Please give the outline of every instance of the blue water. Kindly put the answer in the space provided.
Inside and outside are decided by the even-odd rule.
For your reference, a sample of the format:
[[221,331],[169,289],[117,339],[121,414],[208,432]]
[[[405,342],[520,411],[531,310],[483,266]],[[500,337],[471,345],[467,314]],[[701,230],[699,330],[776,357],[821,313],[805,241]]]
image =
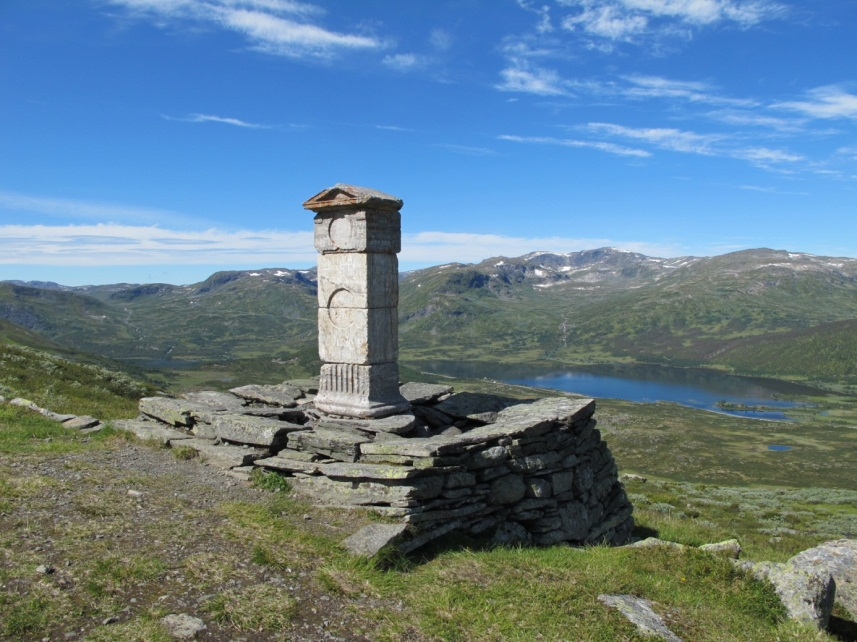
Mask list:
[[793,447],[792,446],[782,445],[769,445],[767,450],[776,451],[788,451],[793,449]]
[[[626,364],[578,367],[547,371],[532,365],[512,366],[486,363],[472,364],[434,361],[422,364],[428,371],[468,378],[488,378],[525,386],[555,389],[591,397],[613,398],[637,402],[672,402],[687,406],[738,416],[774,420],[788,420],[785,410],[805,405],[801,402],[789,400],[802,395],[818,394],[816,390],[807,387],[776,380],[740,377],[708,369]],[[718,406],[720,402],[754,409],[725,409]]]
[[[638,402],[672,402],[692,407],[726,413],[731,415],[764,419],[787,420],[786,414],[778,409],[792,408],[801,404],[776,398],[776,391],[758,383],[743,382],[739,389],[721,385],[718,376],[713,381],[710,377],[688,376],[685,381],[676,380],[677,373],[672,372],[669,380],[665,380],[647,368],[648,378],[630,378],[579,370],[554,373],[528,378],[503,379],[508,383],[561,390],[586,396],[615,398]],[[718,402],[751,407],[755,409],[724,409],[719,406]]]

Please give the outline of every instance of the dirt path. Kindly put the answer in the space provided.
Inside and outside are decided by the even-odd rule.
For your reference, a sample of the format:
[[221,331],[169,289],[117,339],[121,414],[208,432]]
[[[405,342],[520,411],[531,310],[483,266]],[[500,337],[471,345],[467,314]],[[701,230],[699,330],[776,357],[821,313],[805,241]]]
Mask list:
[[338,542],[351,532],[349,517],[291,502],[269,491],[257,489],[197,460],[179,460],[168,451],[117,439],[108,446],[80,454],[16,459],[0,455],[0,489],[6,497],[0,499],[0,606],[7,615],[21,619],[17,629],[7,622],[5,631],[18,631],[10,640],[168,640],[159,619],[168,614],[186,614],[203,619],[206,627],[195,639],[219,641],[312,640],[369,640],[374,624],[364,616],[366,609],[383,609],[393,615],[400,607],[359,591],[328,590],[319,578],[320,560],[310,545],[275,546],[276,539],[242,525],[242,514],[260,514],[275,528],[300,529],[301,537]]

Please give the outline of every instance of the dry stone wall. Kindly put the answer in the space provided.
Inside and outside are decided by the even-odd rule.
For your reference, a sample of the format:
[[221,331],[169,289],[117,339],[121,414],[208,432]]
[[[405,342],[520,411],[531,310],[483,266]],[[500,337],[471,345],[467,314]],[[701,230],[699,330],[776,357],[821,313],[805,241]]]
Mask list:
[[546,545],[558,543],[625,543],[633,527],[631,506],[618,479],[616,464],[593,419],[596,402],[590,399],[555,398],[523,401],[483,394],[455,393],[447,386],[408,383],[399,390],[410,405],[411,411],[377,419],[345,418],[320,413],[313,405],[316,383],[304,381],[271,386],[245,386],[226,393],[211,392],[191,393],[180,399],[153,397],[140,400],[141,421],[114,422],[116,426],[171,444],[196,448],[207,461],[243,476],[257,466],[289,477],[294,490],[322,505],[349,508],[366,508],[397,519],[408,526],[402,550],[412,550],[450,531],[491,537],[495,542]]

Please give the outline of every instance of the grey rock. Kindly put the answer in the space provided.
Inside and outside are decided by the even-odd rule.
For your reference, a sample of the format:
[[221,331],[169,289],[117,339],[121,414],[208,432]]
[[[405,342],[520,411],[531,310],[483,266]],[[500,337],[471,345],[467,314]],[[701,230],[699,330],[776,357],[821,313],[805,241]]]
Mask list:
[[413,409],[414,414],[428,425],[435,429],[448,427],[454,423],[455,419],[449,415],[435,408],[428,406],[415,406]]
[[507,521],[500,524],[490,540],[494,543],[501,545],[527,544],[531,542],[533,536],[522,525],[516,522]]
[[722,542],[703,545],[699,547],[701,550],[735,559],[739,558],[742,551],[742,548],[737,539],[731,539]]
[[599,601],[609,607],[617,610],[627,619],[636,626],[639,633],[645,637],[658,638],[667,642],[682,642],[681,638],[675,635],[666,625],[661,617],[653,610],[651,602],[642,598],[630,595],[602,595],[598,596]]
[[322,417],[316,424],[316,428],[329,428],[336,429],[349,428],[374,433],[389,433],[399,435],[407,434],[415,427],[416,417],[410,413],[401,413],[381,418],[368,418],[364,419],[352,418],[342,418]]
[[453,417],[487,422],[494,419],[500,411],[518,402],[517,400],[481,393],[462,392],[454,394],[433,408]]
[[626,481],[630,481],[642,483],[647,483],[647,478],[643,476],[635,474],[622,474],[619,479],[624,482]]
[[630,548],[649,548],[666,547],[678,549],[682,549],[686,547],[681,544],[652,537],[651,537],[625,545]]
[[189,402],[165,397],[145,397],[140,400],[138,405],[140,412],[151,417],[173,426],[178,426],[189,427],[193,425],[193,420],[189,406]]
[[150,421],[128,420],[115,420],[110,422],[111,426],[116,429],[131,432],[141,439],[155,441],[165,445],[172,441],[176,441],[193,438],[191,434],[167,427],[162,424]]
[[99,420],[90,416],[78,416],[63,422],[63,427],[74,429],[79,429],[81,430],[97,426],[100,422]]
[[165,627],[171,636],[177,639],[184,640],[192,639],[207,628],[203,620],[199,618],[186,614],[171,614],[164,617],[160,620],[161,624]]
[[785,563],[765,562],[756,563],[748,562],[735,562],[736,566],[745,570],[761,581],[767,581],[772,585],[786,610],[789,618],[806,624],[812,624],[823,630],[827,627],[834,604],[836,586],[830,571],[825,568],[805,568],[790,561]]
[[526,486],[522,478],[517,475],[509,474],[496,479],[491,483],[489,496],[492,503],[503,504],[511,504],[519,501],[524,498],[526,491]]
[[264,447],[276,447],[285,445],[288,433],[304,429],[302,426],[274,419],[236,414],[228,414],[215,417],[211,425],[214,436],[227,441]]
[[251,384],[231,389],[231,393],[248,400],[258,402],[269,405],[287,407],[292,407],[296,406],[296,399],[303,396],[303,391],[299,388],[287,384],[269,385],[255,385]]
[[207,407],[216,411],[227,411],[240,410],[246,406],[246,400],[240,397],[230,393],[210,391],[184,393],[183,398],[198,405]]
[[360,445],[371,441],[371,437],[358,431],[348,431],[340,429],[329,429],[319,428],[314,430],[293,432],[288,435],[288,447],[296,450],[316,452],[341,461],[355,462],[357,458]]
[[386,547],[394,545],[402,539],[408,527],[406,524],[388,524],[374,523],[363,527],[355,533],[343,540],[341,544],[346,550],[355,555],[373,557]]
[[75,418],[76,416],[72,414],[62,414],[53,412],[49,410],[42,409],[40,411],[42,415],[51,420],[57,422],[62,423],[70,420]]
[[454,389],[450,386],[415,382],[408,382],[399,387],[400,392],[405,399],[412,404],[429,404],[435,402],[441,397],[452,393]]
[[285,456],[282,450],[278,456],[268,457],[253,462],[257,466],[277,470],[290,473],[298,472],[313,475],[320,474],[318,464],[309,461],[293,459],[286,455]]
[[822,569],[832,575],[836,585],[836,599],[849,613],[853,619],[857,622],[857,539],[840,539],[826,542],[816,547],[804,551],[793,557],[790,561],[795,566],[809,570],[816,569]]
[[266,450],[230,445],[215,445],[209,440],[193,438],[182,440],[180,444],[197,450],[203,460],[207,463],[216,467],[226,469],[249,465],[255,461],[268,455]]

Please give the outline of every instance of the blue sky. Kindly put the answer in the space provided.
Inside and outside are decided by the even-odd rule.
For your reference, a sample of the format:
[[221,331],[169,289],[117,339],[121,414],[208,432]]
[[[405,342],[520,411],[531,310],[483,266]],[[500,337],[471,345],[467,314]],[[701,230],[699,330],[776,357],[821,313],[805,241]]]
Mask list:
[[567,252],[609,245],[654,256],[713,255],[756,246],[857,258],[857,3],[852,0],[339,0],[3,0],[0,4],[0,279],[49,280],[71,285],[124,282],[193,283],[218,270],[312,266],[311,214],[300,207],[305,199],[338,182],[368,186],[404,199],[402,269],[542,250]]

